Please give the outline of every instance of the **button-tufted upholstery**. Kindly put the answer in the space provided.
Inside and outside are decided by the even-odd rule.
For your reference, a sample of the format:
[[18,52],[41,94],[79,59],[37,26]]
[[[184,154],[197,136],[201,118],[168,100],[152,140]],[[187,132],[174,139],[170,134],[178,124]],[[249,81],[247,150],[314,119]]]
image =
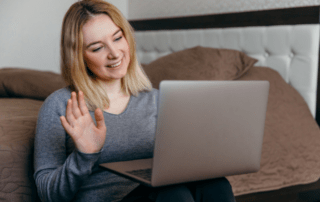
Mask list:
[[160,57],[170,53],[200,45],[206,47],[234,49],[241,51],[254,58],[259,60],[255,66],[266,66],[278,71],[285,81],[291,85],[300,93],[307,103],[312,114],[315,118],[318,66],[319,42],[319,25],[313,24],[311,25],[276,26],[258,27],[230,28],[203,29],[164,31],[139,31],[135,32],[137,44],[137,49],[138,57],[141,63],[148,63]]

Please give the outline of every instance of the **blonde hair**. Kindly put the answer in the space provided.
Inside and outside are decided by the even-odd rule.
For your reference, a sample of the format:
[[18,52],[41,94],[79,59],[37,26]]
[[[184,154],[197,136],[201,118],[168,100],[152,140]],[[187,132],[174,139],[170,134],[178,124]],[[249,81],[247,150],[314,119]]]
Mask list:
[[73,4],[66,13],[64,17],[62,28],[60,50],[61,48],[61,73],[64,79],[73,91],[83,91],[87,105],[90,111],[96,108],[106,109],[110,105],[110,101],[105,90],[100,81],[96,79],[92,72],[86,66],[83,55],[83,39],[82,28],[87,21],[93,17],[100,14],[107,14],[122,31],[129,45],[130,53],[130,62],[128,66],[127,74],[121,79],[122,90],[127,95],[131,95],[138,96],[139,92],[152,90],[152,85],[139,63],[137,59],[135,42],[132,27],[117,8],[111,4],[102,0],[83,0]]

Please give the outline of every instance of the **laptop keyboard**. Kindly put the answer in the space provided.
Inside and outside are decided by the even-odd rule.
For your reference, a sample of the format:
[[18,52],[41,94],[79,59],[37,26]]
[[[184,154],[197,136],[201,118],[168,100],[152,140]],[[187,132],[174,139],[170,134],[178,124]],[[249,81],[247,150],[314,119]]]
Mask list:
[[127,173],[137,176],[144,179],[148,181],[151,181],[151,177],[152,169],[150,168],[148,169],[141,169],[137,170],[127,171]]

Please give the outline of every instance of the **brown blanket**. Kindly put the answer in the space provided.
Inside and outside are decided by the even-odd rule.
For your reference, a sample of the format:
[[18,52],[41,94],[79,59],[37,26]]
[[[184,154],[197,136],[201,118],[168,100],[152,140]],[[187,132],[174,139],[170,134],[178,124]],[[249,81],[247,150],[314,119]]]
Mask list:
[[284,81],[280,75],[275,71],[269,68],[258,67],[254,67],[238,80],[269,80],[270,86],[266,119],[260,171],[256,173],[233,176],[228,177],[233,189],[235,195],[240,195],[250,193],[277,189],[294,185],[311,183],[317,181],[320,176],[320,131],[318,125],[312,116],[304,100],[297,91]]
[[0,199],[7,201],[36,201],[37,196],[35,186],[33,180],[33,142],[38,111],[42,105],[42,101],[27,99],[16,99],[2,98],[0,101]]

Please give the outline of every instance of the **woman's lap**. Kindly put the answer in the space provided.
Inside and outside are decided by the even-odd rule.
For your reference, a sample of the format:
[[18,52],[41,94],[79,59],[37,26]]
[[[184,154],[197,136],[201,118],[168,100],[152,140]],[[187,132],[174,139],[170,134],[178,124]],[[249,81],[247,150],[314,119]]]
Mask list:
[[190,188],[194,194],[195,201],[198,202],[214,201],[225,202],[235,202],[235,199],[233,194],[231,185],[227,179],[223,177],[224,178],[219,178],[211,180],[208,180],[200,182],[191,183]]
[[170,201],[192,201],[201,202],[210,201],[233,202],[235,201],[231,186],[228,180],[224,176],[223,178],[187,183],[156,188],[152,188],[141,185],[130,193],[127,197],[126,197],[120,202],[150,201],[154,201],[158,202],[163,201],[169,202]]

